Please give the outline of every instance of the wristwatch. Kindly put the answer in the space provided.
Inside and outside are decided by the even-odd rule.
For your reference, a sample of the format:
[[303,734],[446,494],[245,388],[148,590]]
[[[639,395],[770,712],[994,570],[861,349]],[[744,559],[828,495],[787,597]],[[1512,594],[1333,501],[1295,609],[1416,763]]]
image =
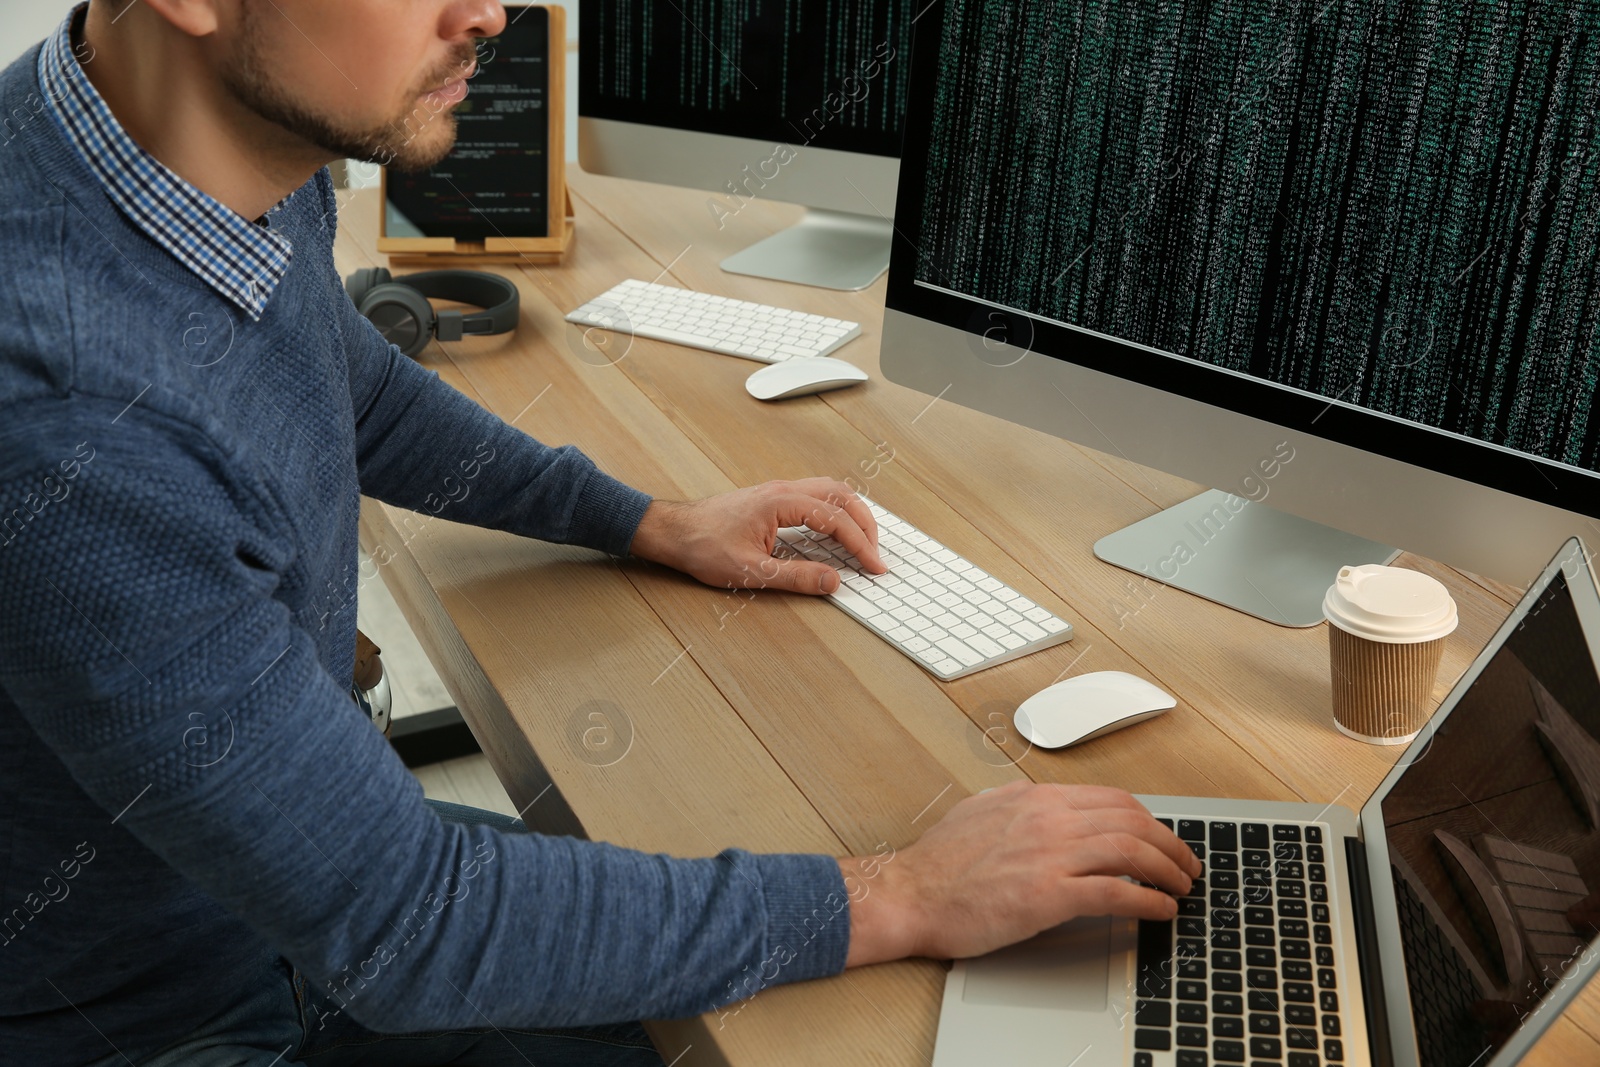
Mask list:
[[351,695],[356,704],[368,716],[384,735],[388,735],[391,723],[392,695],[389,678],[381,663],[379,648],[358,629],[356,636],[356,654]]

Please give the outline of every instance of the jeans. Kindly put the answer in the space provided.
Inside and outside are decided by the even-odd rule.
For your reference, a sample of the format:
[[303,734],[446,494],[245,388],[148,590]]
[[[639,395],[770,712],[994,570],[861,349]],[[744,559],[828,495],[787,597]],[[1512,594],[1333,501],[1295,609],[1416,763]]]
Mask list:
[[[391,1034],[370,1031],[320,997],[304,976],[280,958],[271,970],[243,983],[235,1005],[149,1059],[141,1059],[138,1067],[277,1067],[281,1064],[300,1063],[320,1067],[528,1067],[662,1067],[662,1060],[637,1022],[574,1029],[494,1028]],[[428,804],[445,820],[491,825],[505,832],[527,832],[520,820],[478,809],[429,800]],[[123,1067],[127,1061],[117,1054],[103,1061],[105,1067]]]

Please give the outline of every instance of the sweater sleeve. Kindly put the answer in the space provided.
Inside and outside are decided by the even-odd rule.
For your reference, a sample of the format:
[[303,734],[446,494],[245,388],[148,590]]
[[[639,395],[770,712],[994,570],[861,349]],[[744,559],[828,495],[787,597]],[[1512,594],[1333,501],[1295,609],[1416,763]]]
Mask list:
[[699,1013],[765,986],[842,970],[849,933],[849,902],[832,858],[728,851],[707,859],[674,859],[571,838],[500,834],[489,828],[441,822],[423,803],[418,783],[319,663],[311,639],[274,595],[293,554],[282,515],[198,431],[136,408],[113,421],[117,406],[76,397],[0,414],[0,499],[41,500],[37,512],[0,544],[0,686],[83,790],[149,849],[248,923],[364,1025],[387,1031],[485,1026],[564,1026]]
[[[400,352],[341,294],[336,298],[356,417],[358,470],[362,491],[369,496],[410,509],[551,542],[576,544],[624,556],[651,497],[605,474],[575,446],[550,447],[506,423]],[[333,219],[336,200],[319,173],[326,218]],[[341,284],[334,272],[329,284]]]

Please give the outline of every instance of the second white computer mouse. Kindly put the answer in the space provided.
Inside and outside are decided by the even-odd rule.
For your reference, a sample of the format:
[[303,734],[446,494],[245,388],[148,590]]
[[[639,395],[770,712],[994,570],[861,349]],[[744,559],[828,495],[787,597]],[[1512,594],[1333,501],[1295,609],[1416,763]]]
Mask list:
[[844,361],[825,357],[796,357],[766,366],[750,375],[746,382],[746,390],[754,397],[761,400],[776,400],[812,394],[853,385],[869,380],[867,373]]
[[1040,748],[1058,748],[1082,743],[1149,719],[1175,706],[1175,698],[1149,682],[1125,672],[1105,671],[1076,676],[1050,686],[1024,701],[1013,716],[1019,734]]

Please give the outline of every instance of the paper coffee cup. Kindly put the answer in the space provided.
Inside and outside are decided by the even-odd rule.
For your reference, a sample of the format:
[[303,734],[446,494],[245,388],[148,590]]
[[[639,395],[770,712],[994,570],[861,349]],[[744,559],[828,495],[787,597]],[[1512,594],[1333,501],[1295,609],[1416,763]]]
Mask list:
[[1328,622],[1334,724],[1343,733],[1369,743],[1391,745],[1408,743],[1415,737],[1431,712],[1432,694],[1446,638],[1458,625],[1457,607],[1444,585],[1421,572],[1374,564],[1343,567],[1325,596],[1323,610]]

